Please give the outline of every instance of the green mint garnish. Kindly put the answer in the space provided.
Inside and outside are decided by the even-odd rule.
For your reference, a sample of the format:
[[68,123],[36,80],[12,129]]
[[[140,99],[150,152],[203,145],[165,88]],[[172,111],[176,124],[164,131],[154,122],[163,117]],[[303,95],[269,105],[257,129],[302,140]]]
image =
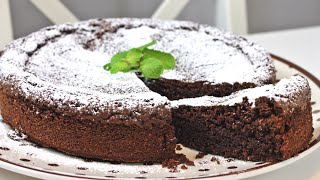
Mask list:
[[103,66],[104,69],[110,71],[111,75],[120,72],[128,72],[134,70],[141,72],[144,77],[151,79],[158,79],[165,69],[173,69],[175,64],[175,59],[171,54],[160,51],[149,49],[150,45],[151,46],[157,43],[154,40],[149,43],[139,47],[130,49],[130,50],[117,53],[111,58],[110,63]]

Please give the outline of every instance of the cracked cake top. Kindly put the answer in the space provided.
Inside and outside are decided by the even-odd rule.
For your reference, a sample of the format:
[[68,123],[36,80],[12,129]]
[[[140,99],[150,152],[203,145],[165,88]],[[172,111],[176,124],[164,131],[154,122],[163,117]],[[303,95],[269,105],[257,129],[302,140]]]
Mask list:
[[144,83],[138,78],[134,72],[112,74],[101,67],[108,62],[112,56],[118,52],[142,45],[152,40],[156,40],[157,44],[153,46],[153,49],[164,51],[172,54],[176,60],[176,65],[174,69],[165,71],[160,78],[177,80],[187,82],[202,82],[212,84],[242,82],[250,82],[259,86],[274,76],[274,66],[268,53],[261,47],[229,32],[224,32],[216,28],[189,22],[173,21],[164,21],[149,19],[136,19],[123,18],[115,19],[90,20],[73,24],[67,24],[48,27],[22,38],[16,40],[7,46],[2,54],[0,64],[0,77],[3,82],[13,83],[15,88],[29,97],[61,106],[66,105],[79,109],[89,106],[97,107],[106,106],[104,107],[115,106],[120,108],[130,108],[139,106],[146,107],[152,107],[169,104],[168,99],[148,89]]

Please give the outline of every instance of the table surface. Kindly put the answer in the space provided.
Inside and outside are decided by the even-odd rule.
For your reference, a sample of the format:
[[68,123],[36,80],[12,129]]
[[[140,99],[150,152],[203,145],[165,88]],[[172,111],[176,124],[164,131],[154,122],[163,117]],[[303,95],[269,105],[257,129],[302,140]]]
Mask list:
[[[248,35],[247,38],[260,44],[272,53],[289,60],[307,70],[320,79],[320,26],[306,28],[289,30]],[[303,180],[316,180],[320,179],[320,149],[315,151],[315,152],[292,164],[277,170],[265,174],[250,178],[247,180],[261,180],[280,179]],[[0,180],[30,180],[35,179],[29,177],[17,174],[0,168]]]

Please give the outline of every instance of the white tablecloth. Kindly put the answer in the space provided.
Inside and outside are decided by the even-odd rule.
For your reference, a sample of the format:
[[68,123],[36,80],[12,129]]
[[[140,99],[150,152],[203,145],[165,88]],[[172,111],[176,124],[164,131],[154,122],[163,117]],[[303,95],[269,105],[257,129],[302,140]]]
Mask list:
[[[248,39],[258,42],[272,53],[289,60],[304,68],[320,79],[320,27],[312,27],[308,28],[282,31],[256,34],[247,36]],[[310,155],[288,166],[265,174],[250,178],[247,180],[268,180],[272,179],[309,180],[320,180],[320,148]],[[10,172],[2,169],[0,169],[0,180],[28,180],[35,179],[29,177]]]

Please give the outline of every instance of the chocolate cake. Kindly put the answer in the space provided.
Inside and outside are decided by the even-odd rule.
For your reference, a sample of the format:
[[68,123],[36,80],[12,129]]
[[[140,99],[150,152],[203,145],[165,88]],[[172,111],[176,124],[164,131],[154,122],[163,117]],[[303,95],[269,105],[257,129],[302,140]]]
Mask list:
[[[13,42],[6,47],[0,57],[0,107],[4,121],[14,128],[27,135],[30,140],[46,147],[50,147],[72,155],[118,162],[161,162],[175,156],[176,137],[185,145],[206,152],[248,160],[278,160],[288,158],[307,147],[312,131],[310,103],[310,90],[305,79],[297,76],[274,85],[263,85],[275,82],[275,70],[269,55],[263,48],[236,35],[205,25],[188,22],[145,19],[100,19],[48,27]],[[151,48],[171,53],[176,59],[176,68],[165,72],[158,80],[148,80],[133,72],[111,74],[102,68],[114,54],[146,43],[153,39],[158,43]],[[275,88],[292,90],[275,93]],[[258,96],[254,96],[256,91],[262,92]],[[288,139],[288,135],[298,137]],[[226,140],[217,142],[221,137]]]
[[313,132],[310,99],[311,99],[310,88],[306,79],[301,76],[297,75],[287,79],[283,79],[275,85],[269,85],[243,90],[225,97],[218,97],[206,96],[172,101],[174,125],[175,126],[177,139],[184,145],[204,152],[234,158],[252,161],[275,161],[287,159],[298,153],[307,147]]

